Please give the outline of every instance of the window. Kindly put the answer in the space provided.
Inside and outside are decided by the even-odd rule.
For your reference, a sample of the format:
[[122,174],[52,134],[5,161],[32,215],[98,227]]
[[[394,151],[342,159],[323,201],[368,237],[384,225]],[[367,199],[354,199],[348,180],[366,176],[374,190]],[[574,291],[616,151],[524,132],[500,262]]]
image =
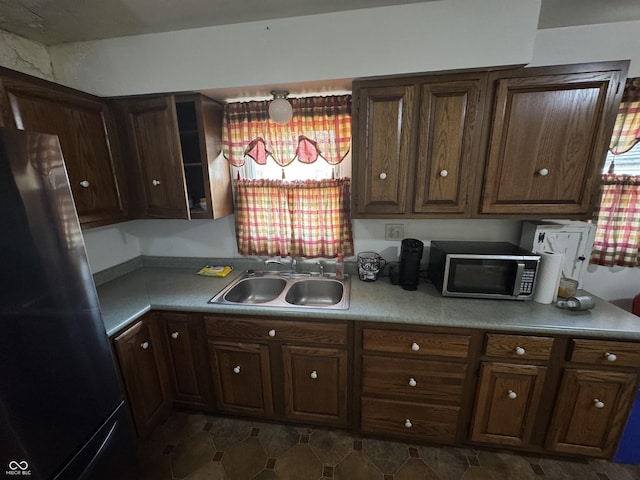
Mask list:
[[268,118],[268,102],[246,102],[226,105],[223,132],[223,153],[230,163],[234,180],[234,197],[236,209],[236,234],[239,253],[243,255],[334,257],[341,253],[346,256],[354,254],[350,213],[350,185],[351,95],[335,97],[311,97],[290,100],[293,108],[293,118],[287,125],[279,125]]
[[640,143],[640,77],[627,80],[602,178],[601,199],[595,219],[597,224],[595,241],[590,263],[608,266],[616,265],[633,267],[640,266]]

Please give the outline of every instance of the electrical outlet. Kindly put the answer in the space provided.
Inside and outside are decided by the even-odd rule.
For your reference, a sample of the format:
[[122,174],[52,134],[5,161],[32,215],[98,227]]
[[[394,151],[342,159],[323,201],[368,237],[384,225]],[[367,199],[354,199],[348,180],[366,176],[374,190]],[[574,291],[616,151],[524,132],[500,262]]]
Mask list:
[[400,240],[404,238],[404,224],[385,224],[385,240],[395,241]]

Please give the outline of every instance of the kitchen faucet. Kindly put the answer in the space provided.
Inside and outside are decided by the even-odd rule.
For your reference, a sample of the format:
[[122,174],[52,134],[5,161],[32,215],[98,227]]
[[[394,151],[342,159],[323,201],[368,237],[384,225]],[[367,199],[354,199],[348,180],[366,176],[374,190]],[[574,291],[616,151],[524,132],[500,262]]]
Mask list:
[[264,261],[265,268],[268,264],[278,264],[284,266],[290,266],[291,268],[291,273],[295,274],[297,269],[297,261],[295,257],[291,257],[290,263],[286,263],[281,260],[275,259],[268,259]]

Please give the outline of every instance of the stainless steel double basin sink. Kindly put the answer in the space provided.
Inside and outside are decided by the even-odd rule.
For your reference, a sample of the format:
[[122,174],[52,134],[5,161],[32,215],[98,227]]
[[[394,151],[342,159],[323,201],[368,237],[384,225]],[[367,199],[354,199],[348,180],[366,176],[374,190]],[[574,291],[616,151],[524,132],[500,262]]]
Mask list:
[[343,279],[335,278],[335,275],[325,275],[321,276],[301,273],[296,274],[276,272],[256,272],[249,270],[236,279],[209,301],[211,304],[268,306],[279,307],[336,309],[349,309],[350,280],[347,274]]

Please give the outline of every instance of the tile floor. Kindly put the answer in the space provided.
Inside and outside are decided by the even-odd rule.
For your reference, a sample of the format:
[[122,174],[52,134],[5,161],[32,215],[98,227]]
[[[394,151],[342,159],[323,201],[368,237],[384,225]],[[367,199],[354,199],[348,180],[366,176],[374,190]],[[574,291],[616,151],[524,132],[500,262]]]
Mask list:
[[145,480],[170,480],[177,479],[200,480],[396,480],[548,480],[640,480],[640,466],[621,465],[600,460],[578,461],[554,458],[540,458],[496,450],[481,450],[417,445],[357,437],[343,431],[272,424],[257,421],[227,418],[186,411],[174,411],[167,421],[139,445]]

